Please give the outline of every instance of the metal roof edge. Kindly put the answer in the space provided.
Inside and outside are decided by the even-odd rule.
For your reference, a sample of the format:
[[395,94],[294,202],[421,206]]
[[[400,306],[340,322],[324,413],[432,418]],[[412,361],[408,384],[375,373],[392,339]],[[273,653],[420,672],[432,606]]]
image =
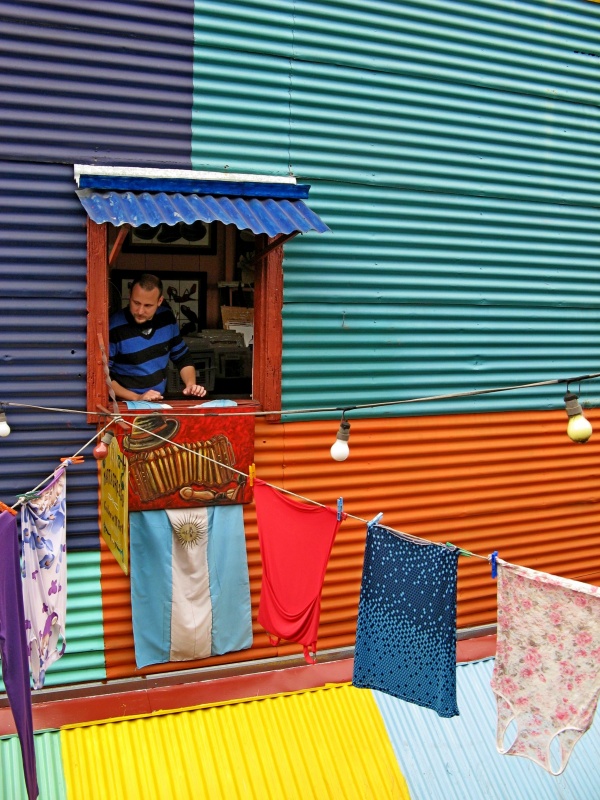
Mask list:
[[173,169],[142,167],[102,166],[74,164],[74,178],[79,187],[79,180],[81,175],[94,175],[124,177],[162,179],[205,180],[264,183],[291,184],[296,184],[296,178],[292,176],[284,176],[257,174],[227,173],[225,172]]

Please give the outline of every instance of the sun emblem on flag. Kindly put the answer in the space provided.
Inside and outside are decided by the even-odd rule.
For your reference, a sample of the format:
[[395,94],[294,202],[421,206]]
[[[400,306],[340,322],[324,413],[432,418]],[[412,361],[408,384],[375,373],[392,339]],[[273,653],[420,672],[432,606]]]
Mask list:
[[203,527],[198,519],[191,515],[175,523],[173,527],[173,531],[179,542],[184,547],[191,548],[199,544],[205,534]]

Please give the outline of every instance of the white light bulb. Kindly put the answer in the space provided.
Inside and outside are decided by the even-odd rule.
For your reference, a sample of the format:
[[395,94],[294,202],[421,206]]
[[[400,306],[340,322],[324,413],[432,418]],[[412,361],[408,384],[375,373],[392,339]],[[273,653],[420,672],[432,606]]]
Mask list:
[[347,442],[337,439],[331,447],[330,452],[331,456],[334,460],[339,462],[344,461],[348,458],[349,454],[349,447]]
[[349,455],[349,448],[348,441],[350,433],[350,425],[343,416],[336,437],[336,439],[330,450],[331,457],[338,462],[345,461]]
[[567,429],[567,434],[571,440],[577,443],[586,443],[592,435],[592,425],[583,415],[582,409],[577,395],[571,392],[567,391],[564,398],[566,410],[569,419]]
[[2,411],[0,414],[0,437],[7,437],[11,433],[11,429],[7,422],[5,413]]
[[572,441],[579,443],[586,443],[590,438],[593,431],[591,423],[581,414],[569,418],[567,429],[567,434]]

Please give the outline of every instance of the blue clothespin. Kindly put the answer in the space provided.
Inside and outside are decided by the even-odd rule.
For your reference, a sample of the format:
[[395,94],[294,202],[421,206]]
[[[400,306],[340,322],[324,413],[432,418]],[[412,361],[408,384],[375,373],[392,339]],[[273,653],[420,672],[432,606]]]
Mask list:
[[343,498],[339,497],[337,501],[337,520],[340,521],[342,520],[343,510]]
[[383,516],[383,512],[379,512],[370,522],[367,523],[367,527],[370,528],[375,525],[380,521]]
[[491,575],[493,579],[497,579],[497,564],[498,552],[497,550],[492,553],[490,557],[491,565]]

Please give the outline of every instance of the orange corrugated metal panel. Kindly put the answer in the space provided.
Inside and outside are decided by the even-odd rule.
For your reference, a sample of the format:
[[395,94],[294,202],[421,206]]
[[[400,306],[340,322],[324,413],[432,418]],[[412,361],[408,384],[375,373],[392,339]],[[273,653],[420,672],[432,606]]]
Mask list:
[[302,799],[311,798],[410,800],[408,790],[372,692],[345,685],[287,695],[280,695],[159,716],[148,716],[78,728],[66,728],[61,731],[63,762],[69,797],[104,800],[109,797],[172,800],[274,798]]
[[[333,505],[342,494],[346,512],[367,520],[384,511],[383,524],[429,539],[450,542],[484,556],[497,549],[505,560],[592,583],[600,584],[600,434],[584,446],[573,444],[566,436],[566,414],[554,411],[356,420],[352,422],[350,459],[342,463],[333,462],[328,454],[338,423],[321,421],[274,424],[257,421],[255,459],[259,478],[322,503]],[[325,580],[318,650],[353,645],[365,538],[365,524],[350,518],[342,525],[333,549]],[[107,675],[110,679],[135,674],[128,579],[119,571],[107,550],[102,553]],[[475,559],[459,559],[458,622],[459,628],[496,622],[496,586],[486,562]],[[173,665],[173,670],[301,652],[298,644],[272,648],[260,626],[255,625],[254,646],[250,650],[207,660]],[[248,505],[245,513],[254,620],[257,612],[261,571],[254,505]],[[600,410],[590,410],[587,415],[600,431]],[[163,672],[170,668],[162,665],[143,672]]]

